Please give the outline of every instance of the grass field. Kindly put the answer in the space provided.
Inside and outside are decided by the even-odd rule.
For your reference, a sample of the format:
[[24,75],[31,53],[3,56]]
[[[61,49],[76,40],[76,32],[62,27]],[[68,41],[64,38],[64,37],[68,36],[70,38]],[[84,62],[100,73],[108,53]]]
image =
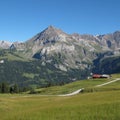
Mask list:
[[66,97],[48,96],[34,96],[28,97],[16,96],[7,95],[9,96],[1,96],[0,101],[0,119],[3,120],[119,120],[120,118],[120,95],[120,91],[111,91],[107,92],[100,92],[81,94],[70,97]]
[[56,86],[45,88],[37,89],[36,92],[37,90],[39,94],[42,94],[45,95],[43,94],[48,95],[54,95],[65,94],[70,93],[81,88],[86,88],[95,86],[103,83],[106,82],[111,81],[108,79],[98,79],[92,80],[93,79],[89,80],[84,80],[78,81],[68,84],[67,84],[63,86]]
[[[101,84],[109,80],[105,79],[101,80],[99,79],[95,79],[97,80],[90,80],[74,82],[70,84],[64,86],[58,87],[52,87],[40,90],[43,91],[44,95],[46,93],[51,94],[53,93],[54,95],[46,96],[39,94],[35,95],[21,94],[12,94],[14,95],[8,94],[1,94],[0,97],[0,120],[120,120],[120,81],[115,82],[105,86],[100,87],[95,90],[91,92],[84,92],[77,95],[64,97],[62,96],[55,96],[56,93],[57,94],[66,93],[72,91],[82,88],[90,89],[95,89],[95,85]],[[116,79],[116,74],[115,77]]]

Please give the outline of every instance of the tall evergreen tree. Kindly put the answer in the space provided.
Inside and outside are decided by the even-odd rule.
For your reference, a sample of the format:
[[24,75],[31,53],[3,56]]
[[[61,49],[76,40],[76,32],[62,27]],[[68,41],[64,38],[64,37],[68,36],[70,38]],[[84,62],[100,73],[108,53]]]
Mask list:
[[14,87],[14,93],[19,93],[19,88],[17,84],[15,84]]
[[9,87],[7,83],[3,82],[1,85],[1,93],[9,93]]
[[2,93],[2,84],[0,82],[0,93]]

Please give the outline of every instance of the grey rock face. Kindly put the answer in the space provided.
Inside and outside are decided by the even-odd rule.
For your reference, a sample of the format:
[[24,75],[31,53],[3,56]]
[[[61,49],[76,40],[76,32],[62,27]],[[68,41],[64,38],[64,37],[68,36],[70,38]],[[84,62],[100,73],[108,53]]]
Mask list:
[[1,40],[0,43],[0,48],[4,49],[8,49],[12,44],[13,43],[9,43],[11,42]]
[[30,58],[33,58],[42,60],[44,62],[54,63],[55,66],[63,70],[67,70],[69,68],[73,68],[80,69],[78,68],[85,69],[89,69],[92,64],[93,60],[96,59],[100,55],[98,54],[111,53],[113,54],[104,54],[107,56],[116,55],[120,55],[120,31],[117,31],[111,34],[102,35],[98,35],[96,36],[85,34],[87,35],[81,35],[76,33],[74,34],[68,34],[59,29],[56,28],[52,26],[50,26],[43,31],[39,33],[29,40],[24,43],[20,43],[16,42],[15,43],[11,43],[3,41],[0,41],[0,46],[1,48],[8,49],[8,48],[13,49],[13,48],[19,51],[22,51],[24,55]]
[[119,50],[120,46],[120,32],[116,32],[112,34],[102,35],[95,36],[91,35],[87,35],[73,34],[71,35],[66,33],[59,29],[52,27],[54,26],[49,26],[49,27],[26,42],[28,49],[30,49],[32,53],[31,55],[35,58],[48,62],[56,60],[59,61],[58,65],[56,66],[64,66],[64,68],[68,68],[66,67],[73,68],[80,68],[84,69],[89,67],[92,63],[93,60],[97,58],[97,54],[106,52],[110,51],[115,54],[119,54],[120,52]]

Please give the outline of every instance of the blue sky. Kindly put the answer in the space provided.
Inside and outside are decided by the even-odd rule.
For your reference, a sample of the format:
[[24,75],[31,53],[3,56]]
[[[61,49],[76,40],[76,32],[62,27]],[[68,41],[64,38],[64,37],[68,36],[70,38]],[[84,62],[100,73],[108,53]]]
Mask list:
[[70,34],[73,33],[86,34],[94,34],[92,35],[111,33],[117,30],[120,30],[120,0],[0,0],[0,40],[17,41],[25,41],[32,37],[46,28],[50,25],[52,25],[63,30],[64,31]]

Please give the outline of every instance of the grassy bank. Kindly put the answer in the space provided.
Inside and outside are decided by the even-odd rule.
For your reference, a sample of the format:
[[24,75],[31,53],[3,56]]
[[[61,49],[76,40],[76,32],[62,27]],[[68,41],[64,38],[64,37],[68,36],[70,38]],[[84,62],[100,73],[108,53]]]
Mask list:
[[81,94],[69,97],[46,96],[32,96],[30,97],[10,95],[2,96],[1,94],[0,101],[0,112],[1,120],[119,120],[120,118],[120,95],[119,97],[120,91],[110,91],[108,92],[98,92]]
[[110,81],[109,79],[93,79],[95,80],[92,79],[90,80],[84,80],[73,82],[72,83],[61,86],[56,86],[45,88],[38,89],[36,90],[39,94],[44,95],[54,95],[65,94],[70,93],[81,88],[84,88],[93,87],[97,85],[102,84],[102,83]]
[[[120,88],[120,81],[115,82],[101,87],[95,87],[95,86],[109,81],[118,77],[120,75],[113,75],[113,79],[102,79],[86,80],[74,82],[63,86],[57,86],[46,88],[38,89],[36,90],[40,93],[36,95],[30,95],[25,93],[23,94],[0,94],[0,120],[119,120],[120,118]],[[70,96],[64,97],[56,96],[54,95],[60,94],[64,94],[72,92],[81,88],[85,88],[84,92],[74,96]]]

